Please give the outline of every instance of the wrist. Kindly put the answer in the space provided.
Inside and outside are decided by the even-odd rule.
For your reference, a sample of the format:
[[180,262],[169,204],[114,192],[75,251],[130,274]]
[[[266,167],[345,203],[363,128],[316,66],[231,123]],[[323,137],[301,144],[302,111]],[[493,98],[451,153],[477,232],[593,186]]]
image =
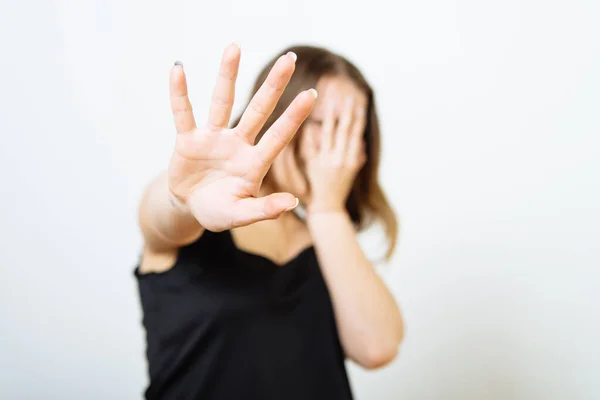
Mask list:
[[308,214],[314,213],[335,212],[346,212],[345,205],[341,202],[329,200],[323,200],[315,199],[317,200],[310,201],[308,205],[307,210]]
[[314,210],[307,214],[306,221],[307,226],[312,233],[316,232],[325,231],[330,232],[332,226],[339,226],[340,221],[345,221],[352,222],[349,213],[344,209],[337,209],[326,209]]
[[307,218],[322,215],[348,215],[348,212],[344,206],[340,205],[334,205],[317,204],[311,205],[307,208]]
[[191,216],[191,211],[188,205],[182,200],[176,196],[170,191],[172,190],[168,190],[168,200],[170,205],[173,210],[179,213],[184,214],[190,214]]

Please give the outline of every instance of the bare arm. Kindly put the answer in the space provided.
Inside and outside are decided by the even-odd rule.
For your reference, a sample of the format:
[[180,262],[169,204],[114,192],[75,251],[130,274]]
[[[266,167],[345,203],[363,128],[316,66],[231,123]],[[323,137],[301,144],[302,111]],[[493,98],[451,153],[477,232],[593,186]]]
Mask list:
[[186,77],[181,63],[174,64],[170,76],[170,99],[177,135],[168,170],[153,181],[144,193],[139,209],[139,223],[145,242],[141,272],[163,271],[173,265],[173,260],[178,248],[199,239],[204,229],[218,232],[268,219],[274,219],[297,205],[297,200],[291,193],[276,193],[263,197],[258,197],[260,186],[273,161],[289,142],[313,107],[316,97],[314,89],[301,92],[265,133],[259,142],[255,144],[255,138],[273,111],[295,68],[296,54],[289,53],[279,58],[244,113],[238,126],[232,129],[228,127],[234,101],[235,84],[240,60],[240,48],[234,44],[225,48],[213,94],[207,122],[202,127],[197,127],[188,95]]
[[335,105],[329,105],[323,122],[320,147],[309,137],[309,148],[307,156],[307,173],[311,182],[312,198],[308,207],[308,224],[315,246],[323,274],[332,298],[341,343],[347,356],[365,368],[375,368],[385,365],[394,358],[403,336],[403,320],[394,298],[363,253],[358,243],[354,227],[345,207],[346,200],[356,174],[367,160],[362,139],[366,121],[365,108],[362,104],[355,105],[353,99],[348,98],[336,124]]
[[168,178],[166,172],[159,175],[146,189],[139,207],[139,223],[146,246],[154,252],[167,252],[173,250],[197,240],[204,230],[186,205],[175,199],[168,189]]
[[395,300],[362,251],[358,243],[353,225],[349,217],[343,210],[339,212],[316,212],[308,217],[309,228],[314,241],[323,274],[332,297],[340,339],[347,356],[365,368],[377,368],[390,362],[395,356],[403,337],[404,327],[400,312]]

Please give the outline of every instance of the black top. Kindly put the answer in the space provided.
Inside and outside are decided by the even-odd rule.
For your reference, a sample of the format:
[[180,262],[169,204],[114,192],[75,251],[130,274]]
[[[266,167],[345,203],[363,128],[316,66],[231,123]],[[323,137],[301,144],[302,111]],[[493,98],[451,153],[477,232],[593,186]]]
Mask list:
[[205,231],[198,241],[180,249],[175,267],[163,273],[140,274],[136,268],[143,313],[143,324],[146,330],[150,384],[145,393],[146,399],[259,400],[347,400],[352,398],[344,363],[344,354],[338,337],[331,300],[319,267],[314,248],[307,248],[283,266],[278,266],[267,258],[235,248],[230,231],[218,233]]

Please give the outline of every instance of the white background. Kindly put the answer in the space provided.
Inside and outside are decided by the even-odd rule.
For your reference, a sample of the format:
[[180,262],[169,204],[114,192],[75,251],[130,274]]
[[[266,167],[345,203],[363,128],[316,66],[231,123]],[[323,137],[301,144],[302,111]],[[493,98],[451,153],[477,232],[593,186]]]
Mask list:
[[140,309],[132,271],[141,245],[135,212],[143,186],[165,166],[174,140],[167,93],[168,73],[174,59],[184,62],[198,119],[203,121],[222,48],[233,39],[242,45],[242,64],[238,89],[239,110],[259,69],[276,52],[293,43],[321,44],[349,57],[366,73],[378,93],[384,144],[382,181],[402,219],[400,247],[391,265],[380,268],[403,308],[408,332],[399,357],[391,366],[373,373],[349,367],[356,399],[600,399],[600,36],[600,3],[595,0],[548,1],[522,0],[488,1],[454,0],[340,2],[287,0],[233,1],[2,1],[0,6],[1,71],[0,93],[0,399],[138,399],[147,382]]

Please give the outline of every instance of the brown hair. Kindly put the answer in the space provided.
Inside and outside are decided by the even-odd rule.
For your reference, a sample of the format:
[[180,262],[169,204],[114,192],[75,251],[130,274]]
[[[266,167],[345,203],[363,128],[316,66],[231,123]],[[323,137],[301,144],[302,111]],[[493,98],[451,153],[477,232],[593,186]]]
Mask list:
[[[263,69],[256,80],[252,92],[253,97],[267,77],[276,60],[282,55],[290,51],[298,55],[294,74],[271,115],[255,140],[258,141],[275,120],[280,117],[299,92],[316,87],[318,80],[325,76],[344,76],[350,79],[366,94],[368,99],[367,112],[367,120],[364,136],[367,159],[364,165],[357,175],[346,204],[347,211],[358,230],[362,230],[376,219],[383,223],[388,242],[388,248],[386,254],[386,259],[390,258],[395,248],[398,234],[398,224],[396,216],[385,195],[378,181],[378,174],[381,144],[379,123],[377,115],[373,90],[357,67],[343,57],[325,49],[311,46],[293,46],[284,50],[270,61]],[[239,123],[239,117],[235,124]],[[293,140],[297,140],[297,134]]]

